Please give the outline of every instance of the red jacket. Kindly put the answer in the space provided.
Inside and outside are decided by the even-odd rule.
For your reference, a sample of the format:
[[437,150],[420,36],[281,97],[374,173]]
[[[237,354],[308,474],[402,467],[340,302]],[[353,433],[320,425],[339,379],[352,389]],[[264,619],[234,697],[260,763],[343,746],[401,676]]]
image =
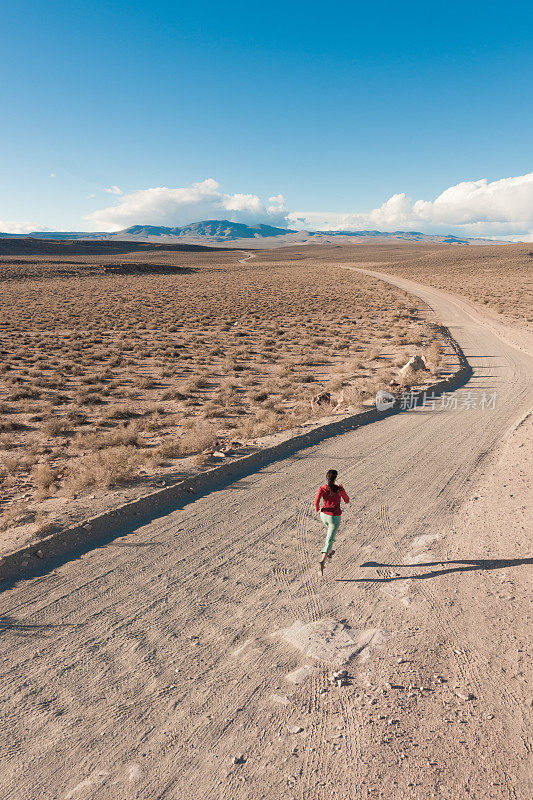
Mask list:
[[[339,486],[337,492],[332,492],[327,484],[319,488],[314,503],[316,512],[317,511],[321,510],[323,514],[334,516],[341,516],[341,499],[348,503],[349,503],[349,498],[342,486]],[[322,508],[320,510],[320,500],[323,500]]]

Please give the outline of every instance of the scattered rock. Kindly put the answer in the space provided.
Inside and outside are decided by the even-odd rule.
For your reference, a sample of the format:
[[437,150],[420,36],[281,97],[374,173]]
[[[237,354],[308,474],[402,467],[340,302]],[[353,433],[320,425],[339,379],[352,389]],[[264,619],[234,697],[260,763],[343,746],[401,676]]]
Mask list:
[[304,729],[302,727],[295,725],[287,725],[287,729],[289,733],[293,734],[297,734],[303,732]]
[[246,762],[246,757],[242,754],[235,756],[232,759],[232,763],[236,765],[242,764]]
[[403,375],[410,370],[417,371],[423,370],[427,370],[427,366],[425,361],[423,357],[419,355],[415,355],[409,359],[409,361],[398,371]]
[[35,556],[41,559],[45,558],[44,557],[43,551],[39,549],[39,550],[35,552]]
[[83,523],[82,526],[85,530],[90,531],[92,530],[92,524],[87,522],[85,523]]
[[349,681],[348,671],[344,669],[333,673],[328,677],[328,681],[331,685],[335,685],[339,686],[348,685]]
[[316,405],[320,405],[329,404],[331,401],[331,394],[328,392],[323,392],[313,396],[312,403]]
[[272,702],[276,703],[280,705],[287,706],[291,703],[290,702],[287,696],[283,695],[272,694],[270,698]]
[[475,695],[471,693],[464,692],[460,690],[456,690],[455,693],[458,698],[466,702],[466,701],[470,701],[475,699]]

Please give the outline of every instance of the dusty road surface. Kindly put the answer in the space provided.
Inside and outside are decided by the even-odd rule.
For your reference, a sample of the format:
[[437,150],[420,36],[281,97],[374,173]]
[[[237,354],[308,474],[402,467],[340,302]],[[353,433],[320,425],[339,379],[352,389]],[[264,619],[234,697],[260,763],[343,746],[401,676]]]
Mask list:
[[[302,451],[155,519],[37,577],[2,587],[2,720],[0,794],[4,800],[116,800],[120,798],[210,800],[303,800],[381,798],[389,800],[531,798],[531,674],[526,651],[531,619],[531,556],[527,532],[527,480],[522,459],[527,450],[528,421],[517,427],[531,405],[532,356],[502,340],[480,314],[438,290],[417,289],[461,344],[475,373],[451,406],[413,409]],[[312,509],[314,490],[332,465],[352,498],[337,539],[337,552],[321,580],[317,563],[324,532]],[[347,685],[329,685],[328,675],[349,657]]]

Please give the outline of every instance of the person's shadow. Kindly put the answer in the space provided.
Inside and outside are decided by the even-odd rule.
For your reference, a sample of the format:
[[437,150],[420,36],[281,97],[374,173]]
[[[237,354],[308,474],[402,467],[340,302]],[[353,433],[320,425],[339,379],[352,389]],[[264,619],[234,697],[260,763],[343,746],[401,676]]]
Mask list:
[[387,564],[370,561],[363,563],[360,567],[392,568],[396,570],[405,569],[411,570],[426,567],[442,567],[439,569],[435,569],[425,572],[414,574],[348,579],[337,579],[338,582],[355,582],[386,583],[395,581],[434,578],[444,575],[457,572],[465,572],[477,570],[490,570],[507,568],[530,564],[533,564],[533,557],[514,559],[485,559],[441,561],[411,564]]

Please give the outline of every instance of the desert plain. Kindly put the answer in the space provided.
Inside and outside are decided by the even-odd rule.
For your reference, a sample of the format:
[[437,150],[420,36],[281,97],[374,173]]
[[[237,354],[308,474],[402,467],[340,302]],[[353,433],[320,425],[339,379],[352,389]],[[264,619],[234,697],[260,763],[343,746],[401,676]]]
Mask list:
[[[9,251],[0,257],[2,553],[45,540],[57,529],[216,464],[285,431],[367,409],[413,354],[423,354],[429,369],[402,379],[409,388],[430,384],[458,367],[449,332],[473,370],[453,401],[414,408],[312,445],[234,481],[227,481],[93,545],[55,560],[35,558],[20,579],[3,582],[2,591],[4,726],[2,792],[5,798],[170,798],[262,800],[339,798],[525,800],[531,796],[531,522],[531,245],[463,246],[392,244],[291,247],[270,251],[176,251],[154,246],[109,253],[83,245],[63,252]],[[322,578],[317,565],[324,532],[311,506],[315,491],[332,465],[353,500],[345,512],[335,555]]]

